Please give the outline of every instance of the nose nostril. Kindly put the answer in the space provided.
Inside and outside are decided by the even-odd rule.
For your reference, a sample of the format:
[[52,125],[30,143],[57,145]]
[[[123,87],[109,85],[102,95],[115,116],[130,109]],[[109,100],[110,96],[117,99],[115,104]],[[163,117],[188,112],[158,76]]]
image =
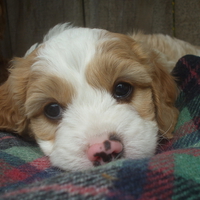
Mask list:
[[106,154],[105,152],[101,152],[94,155],[95,158],[96,156],[96,161],[101,161],[102,160],[104,162],[108,162],[112,161],[112,154]]
[[107,140],[103,143],[106,151],[111,149],[111,143]]
[[93,165],[95,166],[99,166],[103,163],[108,163],[114,160],[116,160],[120,158],[121,158],[121,153],[117,153],[107,154],[103,152],[99,153],[98,153],[93,156],[97,159],[95,161],[94,159]]
[[105,141],[101,143],[97,143],[92,145],[88,148],[87,155],[89,160],[92,161],[92,162],[94,166],[98,166],[102,164],[110,162],[113,160],[114,160],[118,159],[122,157],[123,147],[122,143],[118,141],[114,141],[106,140]]

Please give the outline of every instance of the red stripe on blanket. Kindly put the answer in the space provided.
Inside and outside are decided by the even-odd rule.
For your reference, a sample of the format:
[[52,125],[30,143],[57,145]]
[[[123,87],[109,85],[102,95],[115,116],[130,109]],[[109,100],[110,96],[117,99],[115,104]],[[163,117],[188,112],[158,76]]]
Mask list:
[[12,136],[5,136],[1,138],[0,137],[0,141],[3,140],[7,139],[16,138]]
[[7,175],[5,176],[12,178],[13,180],[17,180],[20,181],[25,179],[29,177],[29,175],[23,172],[16,168],[11,170],[10,170],[4,174]]
[[35,167],[40,170],[44,170],[50,167],[51,165],[49,160],[48,157],[44,156],[44,157],[39,158],[35,160],[28,164],[30,164],[30,165]]
[[31,188],[23,189],[8,193],[3,196],[5,199],[5,197],[9,197],[26,193],[36,192],[43,191],[57,191],[62,192],[60,191],[69,192],[71,197],[72,193],[73,194],[90,195],[94,195],[93,196],[101,194],[108,194],[109,192],[110,191],[106,188],[98,188],[93,186],[87,187],[80,186],[69,184],[61,185],[53,184],[55,185],[35,187]]
[[[165,152],[166,153],[159,154],[151,158],[148,169],[147,176],[147,180],[152,184],[149,184],[145,185],[143,194],[141,198],[142,199],[153,199],[157,196],[162,197],[162,199],[170,199],[173,194],[174,171],[174,155],[171,151],[171,153]],[[159,185],[159,187],[156,186]]]

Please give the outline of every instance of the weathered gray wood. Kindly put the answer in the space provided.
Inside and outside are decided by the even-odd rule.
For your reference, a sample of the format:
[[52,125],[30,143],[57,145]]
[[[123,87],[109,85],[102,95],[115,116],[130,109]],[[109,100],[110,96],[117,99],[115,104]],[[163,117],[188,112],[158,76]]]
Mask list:
[[158,32],[163,33],[172,34],[172,26],[173,22],[172,13],[172,6],[171,1],[161,0],[153,0],[155,1],[149,0],[84,0],[85,14],[85,18],[86,26],[91,27],[95,27],[107,29],[111,31],[116,32],[124,33],[131,32],[134,30],[142,30],[147,33]]
[[200,0],[176,0],[175,3],[175,29],[176,37],[187,41],[192,43],[196,45],[200,45]]
[[10,34],[8,25],[8,21],[6,11],[6,0],[2,0],[1,3],[0,1],[2,8],[1,7],[2,11],[3,19],[4,17],[2,24],[3,22],[2,26],[0,23],[1,28],[2,38],[0,38],[0,58],[11,58],[12,54],[11,43],[10,38]]
[[10,34],[11,39],[12,51],[13,55],[22,56],[26,51],[33,43],[41,41],[44,34],[52,27],[57,24],[69,21],[76,25],[81,26],[83,25],[83,17],[82,0],[38,0],[6,0],[7,5],[8,15]]
[[[31,45],[42,40],[43,35],[53,26],[58,23],[69,21],[78,26],[83,26],[99,28],[103,28],[115,32],[126,33],[135,30],[142,30],[147,33],[161,33],[173,35],[173,11],[172,1],[166,0],[3,0],[7,8],[7,25],[3,41],[0,41],[0,52],[5,58],[9,58],[14,55],[18,56],[22,56]],[[175,29],[176,37],[200,45],[200,0],[175,0]]]
[[172,1],[166,0],[155,0],[153,1],[154,3],[152,19],[152,24],[151,33],[160,33],[167,34],[173,36],[173,8]]
[[5,7],[4,2],[3,0],[0,0],[0,39],[2,39],[4,30],[5,28],[5,9],[6,11]]
[[[150,33],[152,32],[153,17],[154,7],[155,1],[147,0],[138,1],[140,0],[134,0],[136,1],[135,16],[135,20],[132,22],[134,26],[137,29],[141,30],[145,32]],[[131,26],[131,25],[132,24],[128,25]]]
[[129,26],[134,23],[133,22],[135,18],[136,1],[122,0],[116,0],[118,1],[112,0],[84,0],[85,16],[85,23],[87,27],[101,28],[109,30],[115,32],[119,32],[124,33],[128,30],[132,31],[133,26]]

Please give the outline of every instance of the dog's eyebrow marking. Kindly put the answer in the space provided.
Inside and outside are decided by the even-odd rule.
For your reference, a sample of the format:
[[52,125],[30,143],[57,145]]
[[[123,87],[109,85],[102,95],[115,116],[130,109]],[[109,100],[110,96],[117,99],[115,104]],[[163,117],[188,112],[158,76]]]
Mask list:
[[136,54],[138,44],[126,36],[119,36],[119,40],[108,40],[100,44],[97,47],[96,53],[93,58],[88,64],[86,68],[85,74],[87,82],[92,86],[99,89],[105,89],[110,92],[112,92],[114,84],[119,81],[128,82],[133,85],[138,85],[144,87],[148,87],[151,83],[152,79],[149,75],[148,69],[145,68],[141,62],[142,59],[139,59]]
[[42,113],[45,105],[49,103],[56,103],[60,104],[63,108],[66,108],[67,106],[71,101],[75,93],[74,87],[67,81],[61,78],[54,75],[47,75],[41,72],[34,72],[32,76],[31,77],[30,85],[27,92],[27,99],[25,104],[26,110],[26,112],[29,118]]

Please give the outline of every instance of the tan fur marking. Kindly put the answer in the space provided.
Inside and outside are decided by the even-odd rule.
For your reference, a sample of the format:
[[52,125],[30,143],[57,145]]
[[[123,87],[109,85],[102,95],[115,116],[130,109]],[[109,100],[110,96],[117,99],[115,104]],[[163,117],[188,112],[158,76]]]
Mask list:
[[178,92],[176,84],[173,78],[161,64],[155,61],[155,65],[154,72],[152,75],[153,79],[152,86],[152,88],[154,103],[156,107],[156,117],[158,124],[160,132],[160,134],[167,138],[171,138],[173,137],[172,132],[177,122],[178,114],[179,113],[177,109],[174,105],[177,97]]
[[145,34],[141,32],[138,32],[131,35],[130,35],[133,39],[141,43],[143,43],[143,45],[147,45],[158,52],[159,51],[161,56],[165,59],[165,62],[173,62],[173,65],[171,65],[171,69],[173,69],[174,66],[178,60],[179,59],[183,56],[188,54],[199,55],[200,55],[200,47],[198,46],[194,46],[191,44],[185,41],[180,40],[176,38],[171,37],[167,35],[159,34]]
[[40,75],[36,73],[31,77],[34,81],[29,88],[27,94],[27,100],[25,105],[26,109],[27,116],[31,119],[30,122],[30,127],[34,136],[42,140],[54,140],[57,127],[58,127],[59,121],[55,121],[47,118],[44,114],[44,108],[47,104],[52,103],[59,103],[62,107],[63,109],[66,108],[69,103],[71,103],[74,93],[73,87],[65,80],[63,80],[59,77],[58,77],[51,75],[46,76],[40,73]]
[[4,84],[0,86],[0,106],[1,110],[0,115],[0,130],[6,130],[13,131],[19,134],[27,133],[28,129],[34,135],[39,138],[48,140],[52,140],[55,132],[55,128],[58,122],[52,121],[48,119],[44,116],[43,110],[45,106],[49,103],[58,103],[64,108],[66,108],[68,103],[70,103],[74,93],[72,86],[65,81],[58,77],[54,75],[49,75],[40,71],[35,71],[31,72],[30,68],[36,60],[36,51],[24,58],[15,58],[12,62],[13,65],[10,71],[10,75],[8,79]]
[[133,97],[131,103],[136,110],[142,118],[149,120],[155,120],[155,106],[152,100],[152,92],[151,88],[142,88],[138,87],[136,88],[135,88]]
[[161,133],[164,137],[171,138],[171,134],[177,121],[178,112],[174,105],[177,94],[176,85],[172,77],[168,72],[164,62],[161,62],[159,55],[143,44],[136,42],[127,36],[118,34],[108,33],[112,39],[103,43],[98,46],[96,54],[93,60],[89,64],[86,73],[86,77],[90,85],[91,85],[100,89],[105,89],[112,94],[113,87],[116,82],[122,81],[130,83],[134,88],[132,99],[129,103],[138,111],[139,115],[145,119],[152,120],[156,119]]
[[36,139],[45,140],[45,141],[50,140],[54,141],[55,137],[55,133],[57,129],[58,125],[58,123],[54,123],[49,120],[43,115],[40,115],[32,119],[29,127],[32,133]]
[[[137,43],[130,38],[126,36],[118,34],[114,34],[110,33],[113,37],[117,37],[117,38],[105,42],[101,44],[97,47],[97,52],[93,60],[88,64],[86,72],[86,77],[90,85],[100,88],[103,88],[112,92],[113,86],[116,82],[120,82],[125,81],[130,83],[134,85],[138,85],[144,87],[148,87],[151,82],[151,78],[148,72],[142,65],[139,60],[138,52],[134,53],[132,46],[136,45],[139,50]],[[142,60],[147,58],[143,56]]]
[[47,75],[41,72],[34,72],[31,76],[31,80],[29,84],[30,85],[27,91],[27,98],[25,106],[26,110],[26,113],[29,118],[33,117],[42,113],[43,111],[44,106],[45,106],[50,103],[58,103],[64,108],[66,108],[69,103],[71,103],[71,101],[75,93],[75,91],[71,84],[70,84],[65,80],[60,77],[58,77],[54,75],[47,74]]
[[56,130],[60,122],[60,121],[48,119],[44,114],[44,108],[47,104],[52,103],[58,103],[64,110],[72,99],[74,95],[74,88],[65,80],[59,77],[51,75],[46,75],[39,73],[35,73],[32,77],[34,81],[30,86],[27,93],[27,100],[25,106],[27,115],[30,119],[30,129],[32,130],[32,134],[37,138],[44,140],[54,140]]
[[14,58],[12,61],[12,66],[10,69],[10,75],[8,79],[4,84],[0,86],[0,106],[1,110],[0,115],[0,129],[3,130],[7,130],[16,132],[20,134],[22,134],[26,128],[28,121],[28,120],[25,115],[25,110],[23,105],[24,105],[26,98],[26,89],[29,78],[30,70],[30,66],[34,63],[34,59],[36,54],[36,50],[33,53],[25,58]]

